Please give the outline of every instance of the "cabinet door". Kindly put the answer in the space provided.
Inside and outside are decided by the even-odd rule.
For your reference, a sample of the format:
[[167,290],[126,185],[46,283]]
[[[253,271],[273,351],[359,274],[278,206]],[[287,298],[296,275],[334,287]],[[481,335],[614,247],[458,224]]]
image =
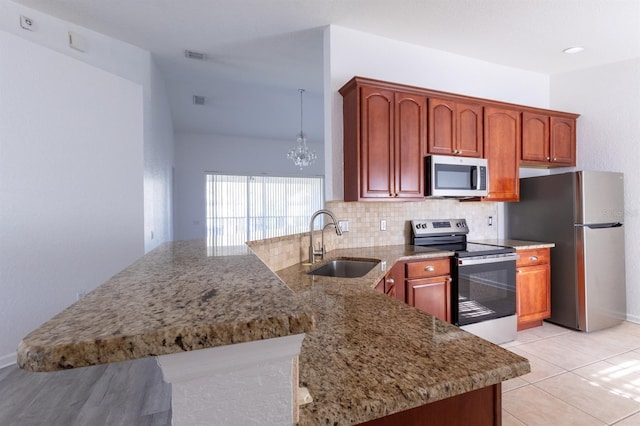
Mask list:
[[361,88],[361,129],[360,152],[360,196],[364,198],[387,198],[394,193],[394,179],[393,175],[394,153],[393,145],[394,131],[394,117],[393,113],[394,99],[393,91],[366,86]]
[[456,148],[457,129],[455,117],[455,102],[451,100],[433,98],[429,98],[428,103],[429,112],[428,119],[429,126],[428,139],[428,153],[440,155],[453,155]]
[[456,102],[451,100],[435,98],[430,98],[428,103],[429,109],[429,127],[427,149],[429,154],[458,155],[469,157],[481,157],[483,152],[483,109],[482,105],[471,103]]
[[[397,262],[390,271],[389,271],[385,277],[385,290],[388,290],[392,285],[394,288],[394,292],[393,297],[405,303],[406,303],[406,294],[404,286],[404,262]],[[391,295],[388,291],[387,294]]]
[[521,267],[517,269],[517,313],[519,325],[535,321],[540,321],[551,316],[550,294],[550,265],[546,263],[533,266]]
[[523,162],[531,162],[548,163],[550,160],[549,145],[549,116],[545,115],[528,112],[523,112],[522,124],[523,128],[522,133],[522,145],[521,158]]
[[484,155],[488,162],[489,184],[489,194],[485,199],[492,201],[519,201],[519,168],[521,133],[521,119],[520,112],[510,109],[494,107],[486,107],[484,118]]
[[426,119],[427,103],[425,97],[409,93],[395,92],[395,127],[394,174],[395,178],[393,196],[400,198],[413,198],[420,199],[424,198],[424,159],[426,147]]
[[451,279],[449,275],[436,277],[419,279],[407,280],[407,303],[446,322],[451,322],[450,299],[450,283]]
[[551,116],[550,121],[550,152],[551,162],[574,167],[576,163],[575,148],[576,141],[575,130],[576,121],[574,119]]
[[470,103],[457,103],[456,107],[457,127],[457,141],[456,148],[459,155],[467,157],[482,157],[483,153],[483,109],[482,105]]

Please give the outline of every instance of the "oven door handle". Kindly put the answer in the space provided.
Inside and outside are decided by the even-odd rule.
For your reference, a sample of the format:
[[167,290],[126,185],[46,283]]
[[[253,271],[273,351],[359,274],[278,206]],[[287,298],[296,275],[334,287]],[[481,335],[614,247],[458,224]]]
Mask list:
[[514,254],[508,254],[497,257],[481,257],[461,258],[457,260],[458,266],[466,266],[484,264],[503,262],[514,261],[518,260],[521,257],[517,254],[513,253]]

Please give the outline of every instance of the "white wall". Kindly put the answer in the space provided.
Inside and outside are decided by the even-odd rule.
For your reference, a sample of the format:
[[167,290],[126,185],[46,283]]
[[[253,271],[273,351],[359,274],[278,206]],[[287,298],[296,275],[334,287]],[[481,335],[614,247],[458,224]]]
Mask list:
[[143,81],[144,105],[144,229],[145,253],[166,241],[173,241],[173,177],[174,155],[174,139],[171,112],[164,79],[153,60],[148,65],[149,76]]
[[333,25],[328,27],[325,33],[325,143],[327,200],[339,200],[343,198],[342,145],[343,141],[342,114],[342,97],[337,91],[354,76],[361,76],[472,96],[544,108],[549,107],[549,76],[498,65],[437,50],[414,45]]
[[619,171],[625,174],[626,282],[628,319],[635,322],[640,322],[640,264],[637,260],[640,256],[640,247],[637,243],[640,233],[640,171],[637,166],[640,159],[640,58],[593,68],[551,76],[551,103],[553,108],[571,111],[582,115],[578,120],[577,135],[577,169],[612,171]]
[[[140,49],[5,0],[0,0],[0,366],[14,362],[18,342],[27,333],[74,301],[78,292],[91,290],[162,241],[171,239],[171,168],[173,161],[173,135],[164,84],[149,53]],[[85,38],[86,52],[73,51],[66,43],[68,29],[79,33]],[[18,26],[21,13],[34,19],[34,31],[25,31]],[[146,230],[155,230],[154,240]]]
[[205,172],[218,172],[232,174],[263,174],[279,176],[314,176],[323,175],[324,158],[321,144],[309,143],[309,147],[318,155],[317,162],[301,171],[285,155],[295,146],[295,139],[287,141],[248,138],[207,134],[176,134],[175,157],[176,170],[175,175],[175,203],[176,207],[174,222],[176,240],[202,239],[206,237],[205,209]]

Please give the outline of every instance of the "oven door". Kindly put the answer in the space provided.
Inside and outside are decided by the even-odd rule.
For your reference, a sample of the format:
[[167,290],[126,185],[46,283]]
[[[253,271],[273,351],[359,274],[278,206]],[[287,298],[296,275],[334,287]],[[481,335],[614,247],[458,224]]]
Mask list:
[[455,264],[455,278],[452,291],[452,322],[459,326],[477,323],[488,320],[515,315],[516,309],[516,261],[520,255],[513,253],[488,256],[476,256],[464,258],[457,258]]

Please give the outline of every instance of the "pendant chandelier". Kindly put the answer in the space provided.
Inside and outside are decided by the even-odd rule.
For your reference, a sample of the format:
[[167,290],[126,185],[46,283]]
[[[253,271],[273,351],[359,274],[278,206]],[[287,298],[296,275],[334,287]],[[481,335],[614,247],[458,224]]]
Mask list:
[[304,89],[299,89],[300,95],[300,131],[297,136],[297,146],[290,150],[286,157],[293,161],[301,170],[305,167],[311,165],[315,162],[317,155],[308,147],[306,137],[303,131],[303,95]]

